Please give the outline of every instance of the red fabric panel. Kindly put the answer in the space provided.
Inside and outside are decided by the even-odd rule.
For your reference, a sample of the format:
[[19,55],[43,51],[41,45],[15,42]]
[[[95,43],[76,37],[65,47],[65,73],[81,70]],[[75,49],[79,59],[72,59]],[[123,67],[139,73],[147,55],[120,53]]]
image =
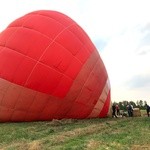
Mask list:
[[14,111],[11,117],[11,121],[16,122],[25,121],[26,112],[21,111],[17,110],[15,111]]
[[26,113],[24,120],[25,121],[35,121],[39,120],[39,117],[40,113],[33,113],[27,112],[29,113]]
[[39,116],[40,120],[46,120],[59,119],[56,112],[58,111],[62,103],[62,101],[60,100],[54,99],[50,99],[47,104],[43,111],[42,112]]
[[5,48],[1,51],[0,56],[0,74],[3,78],[14,82],[15,83],[22,85],[24,85],[24,84],[28,77],[31,71],[35,64],[35,61],[22,55],[21,54],[11,50],[12,49]]
[[14,85],[10,85],[7,89],[4,95],[3,96],[2,100],[1,105],[2,106],[13,109],[18,101],[19,95],[20,97],[21,89],[20,88]]
[[90,53],[96,50],[96,48],[91,42],[87,42],[87,41],[91,41],[89,37],[85,32],[79,25],[75,24],[68,29],[79,38],[77,39],[81,39],[79,40],[84,44],[85,48],[86,46],[87,48]]
[[37,11],[29,13],[29,15],[39,15],[46,16],[50,18],[52,18],[57,21],[61,23],[61,24],[65,26],[69,26],[73,23],[75,22],[72,20],[72,19],[65,15],[59,12],[53,11],[46,10],[42,11]]
[[12,49],[4,48],[0,53],[0,76],[4,78],[5,79],[12,81],[16,79],[13,78],[18,67],[22,61],[23,57],[23,55],[19,54],[14,51],[10,50]]
[[72,54],[61,45],[57,43],[53,42],[55,43],[53,43],[49,46],[44,54],[40,60],[40,62],[41,62],[51,67],[52,67],[61,72],[64,73],[69,66],[73,58]]
[[110,102],[110,91],[105,102],[102,110],[99,115],[100,118],[108,116],[107,115],[109,110]]
[[65,73],[66,75],[73,79],[75,79],[77,75],[81,69],[82,65],[81,62],[80,62],[76,59],[75,58],[73,59],[72,60],[68,68]]
[[[1,107],[0,105],[0,122],[6,122],[11,121],[11,117],[13,112],[13,110],[6,107]],[[16,119],[17,119],[17,118],[16,117]]]
[[55,89],[58,85],[61,79],[62,76],[63,75],[53,69],[41,64],[37,64],[32,73],[29,77],[25,85],[26,86],[30,88],[34,89],[38,91],[44,92],[45,93],[52,94]]
[[56,38],[56,42],[57,42],[62,45],[69,51],[73,54],[71,55],[76,55],[79,50],[83,47],[83,45],[79,39],[71,32],[67,30],[65,30]]
[[5,46],[9,38],[12,36],[16,29],[14,28],[8,28],[8,29],[0,33],[0,46]]
[[83,63],[85,63],[87,59],[90,55],[90,54],[87,49],[86,47],[82,47],[82,48],[76,55],[77,58]]
[[38,116],[40,114],[47,105],[48,102],[50,98],[48,97],[50,96],[43,93],[38,93],[38,91],[34,98],[32,103],[28,109],[28,112],[39,113]]
[[[88,98],[89,96],[90,100],[85,100],[86,98],[80,98],[84,104],[88,104],[93,105],[94,108],[94,105],[97,101],[105,85],[107,78],[107,76],[103,77],[103,76],[105,69],[104,70],[102,66],[99,62],[99,60],[98,60],[95,65],[88,78],[84,85],[82,92],[83,91],[86,89],[87,89],[87,93],[82,95],[84,95],[84,96]],[[97,77],[100,76],[101,76],[101,78]],[[90,93],[90,97],[89,95]],[[85,101],[84,103],[84,99]],[[97,90],[98,89],[100,90]]]
[[36,91],[31,91],[31,90],[26,88],[25,90],[24,88],[23,92],[22,90],[19,96],[19,98],[16,104],[14,109],[22,111],[27,111],[33,102],[34,99],[36,94]]
[[65,97],[70,88],[72,84],[73,80],[65,76],[63,76],[60,81],[56,88],[55,89],[55,90],[52,95],[56,96],[57,97],[58,96],[62,98]]
[[[85,31],[82,30],[81,27],[76,24],[75,24],[71,26],[70,26],[69,30],[78,37],[79,40],[85,45],[87,42],[87,40],[90,40],[88,36],[85,32]],[[94,48],[93,50],[95,50]]]
[[[54,118],[58,119],[67,118],[67,114],[70,110],[70,108],[71,108],[73,104],[73,100],[68,101],[66,100],[62,100],[62,101],[61,105],[60,105],[58,110],[56,111],[55,115],[56,117]],[[71,118],[73,118],[72,116]]]
[[14,82],[20,85],[24,85],[27,79],[36,63],[36,61],[34,61],[34,60],[27,57],[24,57],[17,68],[16,72],[15,70],[14,78]]
[[[34,29],[36,31],[40,32],[40,33],[44,35],[42,36],[47,36],[52,39],[54,39],[64,28],[64,27],[60,22],[55,20],[55,19],[45,16],[41,15],[33,15],[22,25],[27,28]],[[39,21],[40,19],[40,23]],[[41,27],[42,25],[42,29]]]
[[91,108],[79,103],[74,103],[72,108],[70,112],[67,114],[67,118],[75,118],[80,119],[78,118],[82,119],[87,117],[87,113],[88,114],[91,112]]
[[88,103],[92,95],[92,94],[94,92],[89,89],[85,87],[86,88],[83,88],[80,94],[76,100],[77,103],[81,103],[85,105]]
[[13,27],[22,27],[25,22],[30,18],[30,15],[27,15],[23,16],[17,19],[8,25],[8,28]]
[[17,28],[17,30],[9,39],[6,44],[6,47],[8,47],[16,51],[34,59],[38,60],[41,56],[43,52],[47,47],[52,40],[51,40],[46,37],[42,35],[40,34],[42,33],[37,32],[32,29],[24,28]]

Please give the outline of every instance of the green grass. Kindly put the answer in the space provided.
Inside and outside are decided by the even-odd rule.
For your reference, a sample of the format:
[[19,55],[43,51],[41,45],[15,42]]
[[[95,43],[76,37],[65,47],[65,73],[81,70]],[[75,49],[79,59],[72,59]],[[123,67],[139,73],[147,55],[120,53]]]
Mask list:
[[44,122],[37,122],[15,123],[0,123],[0,149],[9,150],[18,150],[22,149],[25,150],[31,149],[31,150],[35,149],[39,150],[43,149],[60,150],[115,150],[124,150],[137,149],[141,150],[142,148],[146,148],[150,147],[150,117],[135,117],[131,118],[114,118],[96,119],[74,120],[56,120]]

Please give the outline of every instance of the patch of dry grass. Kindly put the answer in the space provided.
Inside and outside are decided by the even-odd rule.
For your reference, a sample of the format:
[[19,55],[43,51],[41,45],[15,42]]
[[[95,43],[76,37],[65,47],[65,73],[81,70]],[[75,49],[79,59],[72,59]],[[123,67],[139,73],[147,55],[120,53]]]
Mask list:
[[[137,117],[135,118],[116,118],[96,119],[74,120],[71,119],[67,120],[66,119],[62,120],[55,120],[47,122],[43,122],[16,124],[6,124],[0,125],[0,130],[1,138],[0,149],[7,150],[37,150],[46,149],[57,150],[66,149],[95,150],[107,149],[114,150],[124,150],[124,148],[128,149],[137,150],[141,148],[141,150],[145,148],[149,147],[148,142],[150,139],[149,133],[150,127],[148,117]],[[7,133],[7,126],[9,131],[10,135],[3,135]],[[3,126],[6,129],[1,130]],[[13,131],[11,134],[11,127]],[[9,139],[7,142],[7,137]]]
[[86,150],[95,150],[99,148],[97,147],[101,147],[99,146],[103,144],[99,141],[92,139],[88,141]]

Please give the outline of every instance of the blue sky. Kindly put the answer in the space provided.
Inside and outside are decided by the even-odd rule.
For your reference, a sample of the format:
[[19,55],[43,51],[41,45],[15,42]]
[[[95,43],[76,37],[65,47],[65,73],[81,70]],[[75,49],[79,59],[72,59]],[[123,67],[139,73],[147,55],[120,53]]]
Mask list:
[[26,14],[35,10],[55,10],[63,13],[67,15],[77,22],[85,31],[89,36],[99,52],[101,57],[103,60],[109,76],[111,87],[111,93],[112,101],[133,100],[133,101],[140,100],[146,100],[150,105],[150,66],[149,68],[150,60],[150,16],[149,18],[150,11],[149,7],[150,1],[148,0],[7,0],[3,1],[0,1],[0,32],[4,30],[10,22]]

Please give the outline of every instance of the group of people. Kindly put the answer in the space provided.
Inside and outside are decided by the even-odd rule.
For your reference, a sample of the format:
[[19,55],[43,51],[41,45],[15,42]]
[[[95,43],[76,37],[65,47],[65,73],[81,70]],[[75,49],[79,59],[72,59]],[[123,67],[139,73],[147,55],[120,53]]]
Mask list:
[[[120,109],[118,104],[113,103],[112,108],[112,117],[115,118],[113,117],[118,118],[118,116],[122,115],[123,116],[128,116],[126,114],[122,114],[125,112],[120,113]],[[126,107],[127,111],[129,117],[133,117],[133,109],[134,111],[133,106],[131,103],[128,103]],[[148,118],[150,115],[150,107],[147,103],[146,106],[146,110]]]
[[[113,117],[118,118],[118,116],[122,115],[123,116],[126,114],[123,114],[123,111],[121,115],[120,113],[120,109],[118,104],[113,103],[112,108],[112,117],[115,118]],[[129,117],[133,117],[133,105],[130,103],[129,103],[126,108],[127,108],[128,115]]]

